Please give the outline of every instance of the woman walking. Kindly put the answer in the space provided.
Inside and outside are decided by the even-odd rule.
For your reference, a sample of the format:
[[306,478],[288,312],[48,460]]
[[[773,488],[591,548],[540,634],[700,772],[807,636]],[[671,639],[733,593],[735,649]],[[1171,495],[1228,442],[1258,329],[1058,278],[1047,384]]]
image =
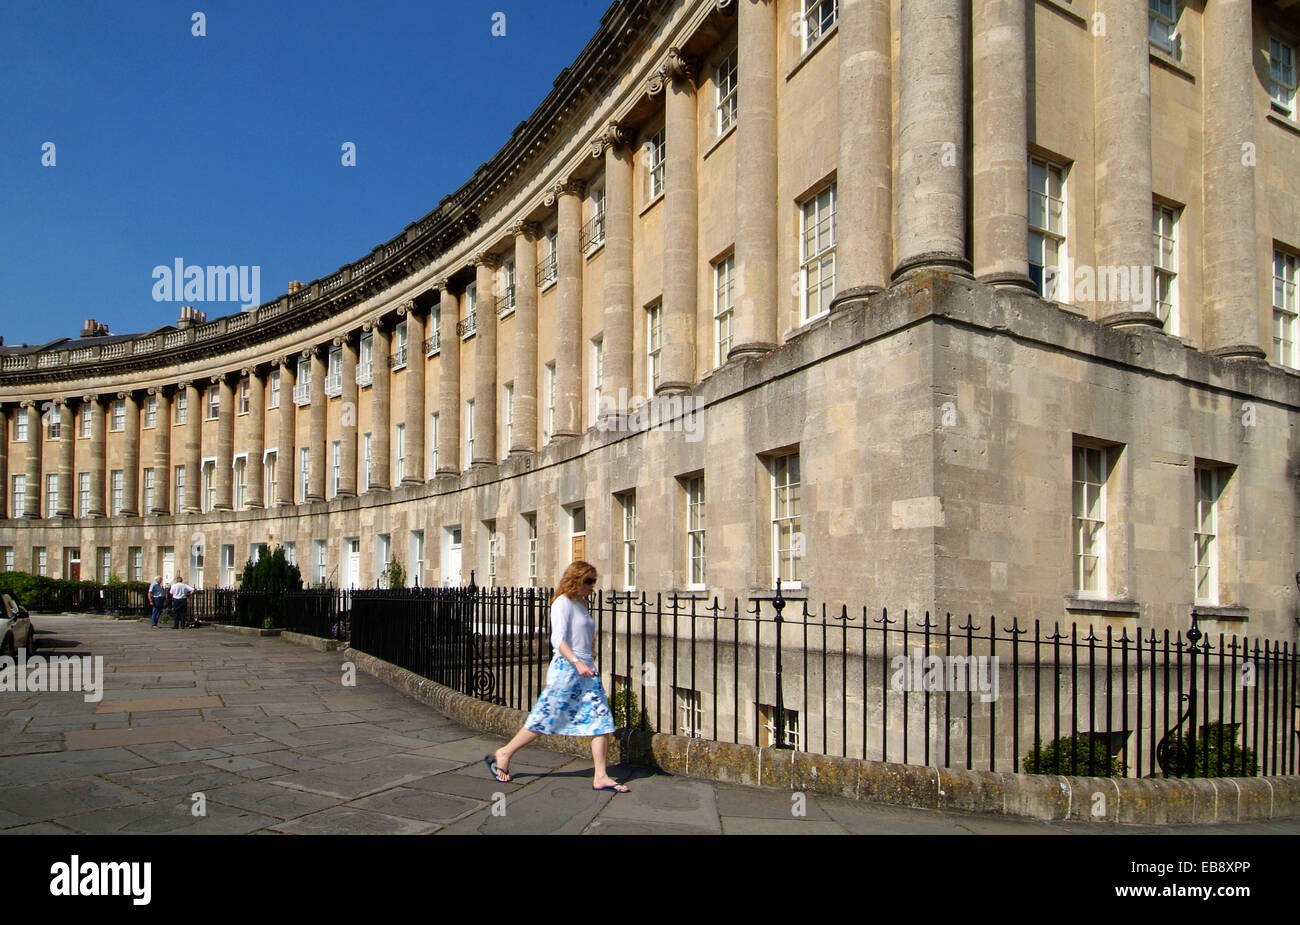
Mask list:
[[509,782],[508,765],[514,753],[542,735],[593,736],[591,748],[594,767],[593,789],[627,793],[629,789],[610,778],[605,770],[608,745],[615,727],[607,699],[596,671],[592,648],[595,626],[585,601],[593,592],[597,577],[596,569],[585,561],[573,561],[564,572],[551,606],[552,642],[554,657],[548,669],[546,686],[524,725],[507,745],[483,758],[492,776],[499,782]]

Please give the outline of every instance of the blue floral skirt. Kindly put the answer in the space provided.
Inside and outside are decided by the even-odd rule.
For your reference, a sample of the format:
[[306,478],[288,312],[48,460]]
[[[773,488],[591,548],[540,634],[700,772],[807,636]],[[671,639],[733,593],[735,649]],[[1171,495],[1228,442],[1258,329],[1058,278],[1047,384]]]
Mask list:
[[546,686],[525,723],[525,728],[533,732],[550,735],[593,736],[612,733],[615,729],[611,711],[598,675],[588,678],[582,677],[574,666],[557,652],[547,672]]

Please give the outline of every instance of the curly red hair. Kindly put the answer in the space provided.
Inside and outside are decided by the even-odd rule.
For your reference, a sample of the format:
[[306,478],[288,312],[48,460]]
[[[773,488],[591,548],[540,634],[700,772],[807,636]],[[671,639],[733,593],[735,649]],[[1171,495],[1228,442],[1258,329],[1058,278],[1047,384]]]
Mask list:
[[562,596],[566,596],[579,601],[583,600],[591,593],[584,582],[588,578],[595,578],[597,574],[596,568],[589,563],[581,560],[577,560],[571,563],[566,569],[556,589],[552,600],[552,604]]

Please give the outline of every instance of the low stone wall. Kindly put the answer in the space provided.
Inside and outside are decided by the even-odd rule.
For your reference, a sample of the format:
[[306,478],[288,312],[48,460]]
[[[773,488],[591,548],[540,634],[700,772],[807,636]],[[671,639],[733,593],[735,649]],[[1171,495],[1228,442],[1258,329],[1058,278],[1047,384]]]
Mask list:
[[213,623],[205,623],[204,626],[221,631],[238,634],[252,636],[282,636],[282,630],[276,629],[263,629],[255,627],[248,627],[229,624]]
[[[829,756],[619,729],[609,761],[648,767],[670,774],[754,786],[803,791],[914,808],[977,813],[997,813],[1041,819],[1140,824],[1217,823],[1300,818],[1300,776],[1200,779],[1129,779],[1075,777],[958,770]],[[522,711],[482,702],[350,647],[340,650],[341,656],[365,672],[472,729],[510,739],[527,717]],[[578,757],[590,757],[590,738],[543,736],[534,744]]]

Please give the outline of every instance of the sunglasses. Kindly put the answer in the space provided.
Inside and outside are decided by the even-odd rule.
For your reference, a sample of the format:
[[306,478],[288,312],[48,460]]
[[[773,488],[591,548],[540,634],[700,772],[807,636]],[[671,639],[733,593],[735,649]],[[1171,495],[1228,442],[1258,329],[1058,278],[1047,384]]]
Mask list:
[[584,584],[593,585],[596,583],[597,579],[595,578],[588,578],[584,580]]

